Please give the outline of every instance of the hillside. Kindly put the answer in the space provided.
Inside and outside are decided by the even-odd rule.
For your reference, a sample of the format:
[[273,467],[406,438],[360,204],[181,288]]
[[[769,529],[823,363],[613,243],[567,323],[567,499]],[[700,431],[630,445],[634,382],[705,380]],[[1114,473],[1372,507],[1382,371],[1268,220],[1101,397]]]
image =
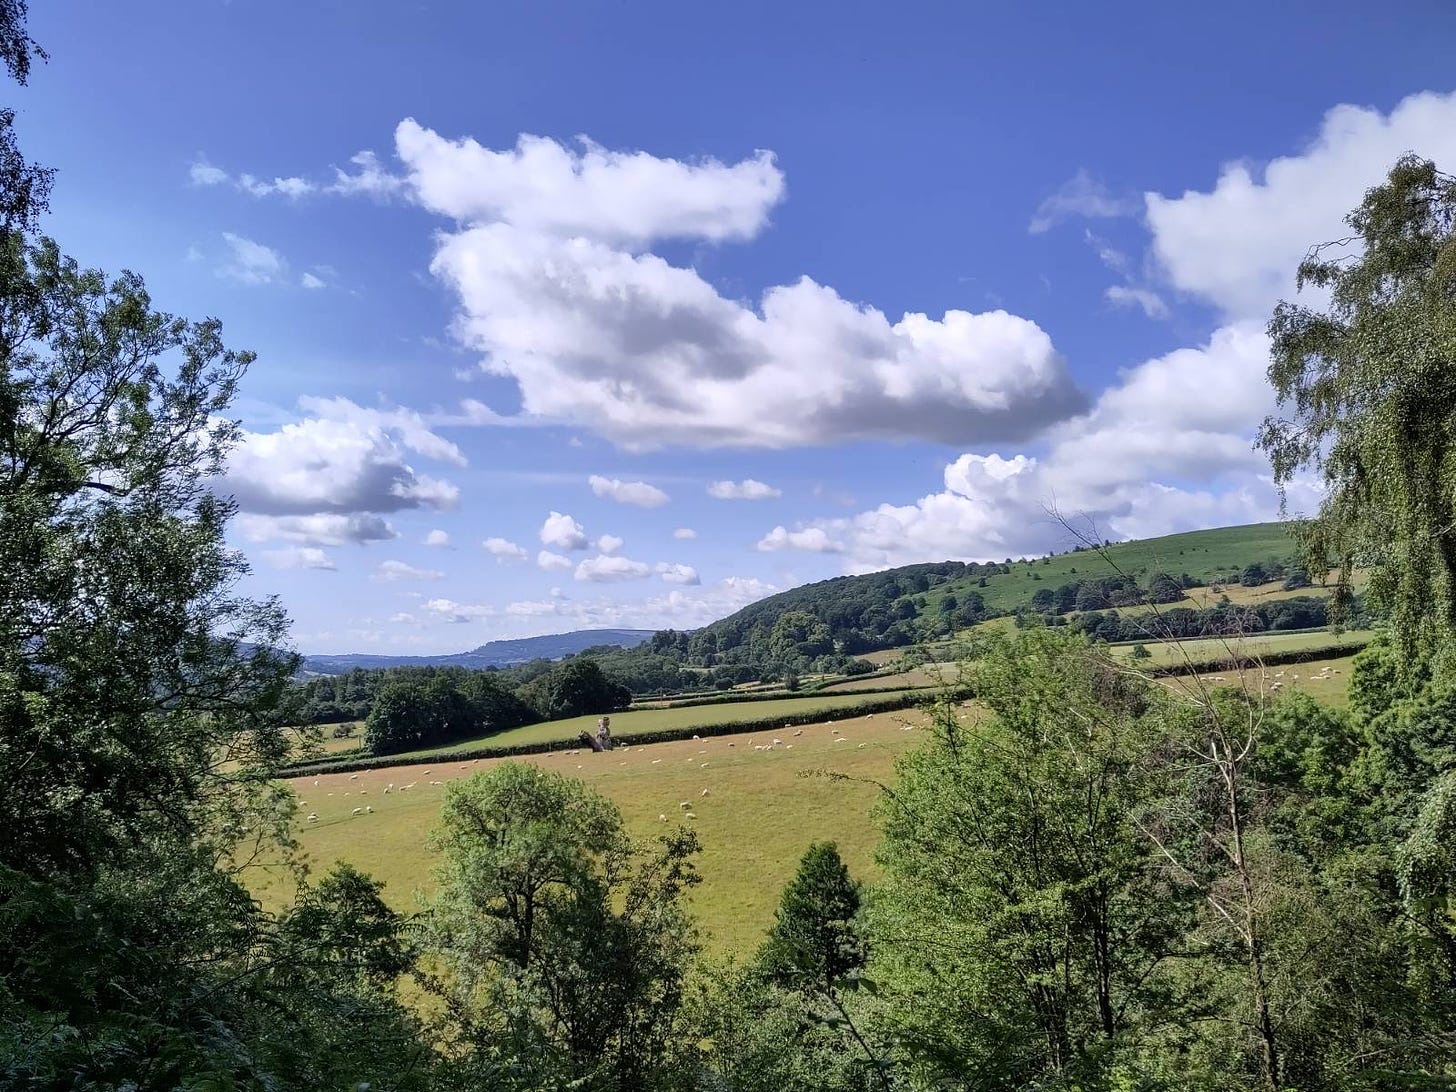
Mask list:
[[312,655],[305,657],[304,672],[313,675],[343,674],[356,668],[421,667],[451,666],[478,669],[506,667],[539,659],[556,660],[590,648],[603,646],[634,647],[652,635],[652,630],[616,629],[592,629],[526,638],[491,641],[466,652],[436,656],[395,656],[362,654]]
[[1038,591],[1082,582],[1114,579],[1121,574],[1144,586],[1154,574],[1165,573],[1191,587],[1237,576],[1251,562],[1282,567],[1295,551],[1287,524],[1267,523],[1199,531],[1110,545],[1103,553],[1080,549],[1039,559],[981,563],[944,562],[906,566],[863,575],[832,578],[770,596],[698,631],[679,644],[690,656],[740,658],[732,654],[748,649],[748,659],[762,659],[791,642],[802,657],[836,652],[852,654],[910,644],[928,636],[1033,608]]
[[1008,614],[1028,605],[1038,589],[1084,579],[1110,577],[1118,571],[1144,580],[1157,572],[1188,576],[1203,584],[1237,572],[1251,563],[1287,562],[1296,552],[1289,524],[1275,522],[1196,531],[1114,544],[1105,548],[1105,558],[1090,550],[1075,550],[1036,560],[1014,562],[981,583],[977,573],[944,583],[926,595],[927,611],[937,610],[939,600],[948,594],[978,593],[989,611]]

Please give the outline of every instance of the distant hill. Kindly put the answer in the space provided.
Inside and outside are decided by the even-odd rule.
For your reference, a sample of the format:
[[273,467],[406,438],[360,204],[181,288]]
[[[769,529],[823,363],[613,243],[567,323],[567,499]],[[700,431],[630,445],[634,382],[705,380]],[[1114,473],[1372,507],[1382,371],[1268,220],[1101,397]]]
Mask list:
[[419,666],[455,666],[475,669],[507,667],[539,659],[556,660],[597,646],[635,647],[653,634],[651,630],[621,629],[593,629],[527,638],[491,641],[467,652],[435,656],[396,656],[363,654],[313,655],[305,656],[304,673],[315,675],[343,674],[355,668],[375,668]]
[[[1297,551],[1287,523],[1267,523],[1192,532],[1108,545],[1103,553],[1080,549],[1038,559],[1007,559],[982,563],[941,562],[909,565],[862,575],[840,577],[805,585],[758,601],[675,642],[677,648],[696,663],[783,658],[788,651],[809,661],[832,652],[853,654],[906,644],[992,618],[1036,609],[1035,596],[1043,589],[1122,576],[1141,587],[1160,572],[1196,585],[1233,578],[1250,563],[1285,565]],[[662,638],[655,638],[643,652],[665,646]]]
[[814,672],[842,672],[849,660],[864,652],[907,645],[1023,611],[1040,611],[1049,590],[1122,576],[1135,601],[1156,573],[1193,586],[1237,579],[1241,569],[1253,563],[1282,567],[1292,561],[1296,548],[1287,523],[1267,523],[1199,531],[1108,545],[1104,556],[1092,550],[1074,550],[1042,558],[967,563],[948,561],[910,565],[868,574],[828,579],[769,596],[691,633],[639,630],[581,630],[559,635],[491,642],[469,652],[433,657],[349,655],[305,657],[307,674],[340,674],[357,667],[455,666],[469,668],[507,668],[539,660],[553,660],[608,645],[635,651],[605,655],[615,672],[641,693],[659,689],[661,667],[737,668],[731,679],[737,683],[761,677],[764,668],[788,665]]

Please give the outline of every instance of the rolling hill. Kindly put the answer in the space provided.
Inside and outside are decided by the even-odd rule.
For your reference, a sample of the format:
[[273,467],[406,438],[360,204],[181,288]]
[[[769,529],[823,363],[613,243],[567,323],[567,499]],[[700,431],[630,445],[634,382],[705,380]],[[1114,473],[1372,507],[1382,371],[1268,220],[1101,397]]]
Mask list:
[[652,630],[618,629],[593,629],[527,638],[490,641],[467,652],[434,656],[396,656],[363,654],[311,655],[305,657],[304,672],[310,675],[343,674],[355,668],[419,667],[453,666],[474,669],[506,667],[539,659],[556,660],[590,648],[609,645],[624,648],[634,647],[652,635]]

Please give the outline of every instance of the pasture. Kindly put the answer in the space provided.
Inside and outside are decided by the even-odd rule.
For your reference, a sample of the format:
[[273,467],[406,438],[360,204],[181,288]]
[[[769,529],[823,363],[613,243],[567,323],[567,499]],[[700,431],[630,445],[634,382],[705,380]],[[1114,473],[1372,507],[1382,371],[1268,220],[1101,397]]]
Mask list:
[[[606,753],[560,751],[521,758],[584,780],[620,807],[629,830],[638,839],[661,835],[670,823],[690,822],[704,844],[698,864],[702,880],[690,899],[710,952],[750,952],[771,924],[779,895],[808,845],[815,840],[835,840],[856,877],[874,876],[873,855],[878,836],[869,813],[879,791],[874,783],[892,778],[894,760],[922,736],[927,715],[915,709],[792,729],[622,748]],[[417,765],[296,779],[288,783],[300,800],[298,838],[316,873],[341,859],[386,881],[385,897],[402,912],[417,909],[416,890],[428,890],[431,882],[426,836],[437,815],[445,785],[504,760],[442,761],[434,767]],[[287,898],[288,878],[277,870],[262,869],[253,887],[266,903]],[[852,780],[835,780],[826,771]]]
[[[1174,642],[1157,642],[1150,640],[1144,644],[1151,656],[1141,662],[1148,666],[1170,666],[1188,661],[1203,663],[1227,656],[1256,658],[1264,655],[1336,648],[1348,648],[1351,655],[1370,641],[1375,634],[1368,630],[1352,630],[1337,634],[1328,629],[1299,632],[1272,632],[1241,637],[1188,639]],[[1136,643],[1113,645],[1114,654],[1129,659]]]
[[1286,665],[1203,672],[1195,676],[1168,676],[1159,680],[1176,694],[1191,697],[1199,696],[1205,687],[1236,687],[1272,698],[1283,692],[1295,691],[1307,694],[1325,704],[1342,708],[1347,702],[1347,689],[1354,658],[1353,653]]

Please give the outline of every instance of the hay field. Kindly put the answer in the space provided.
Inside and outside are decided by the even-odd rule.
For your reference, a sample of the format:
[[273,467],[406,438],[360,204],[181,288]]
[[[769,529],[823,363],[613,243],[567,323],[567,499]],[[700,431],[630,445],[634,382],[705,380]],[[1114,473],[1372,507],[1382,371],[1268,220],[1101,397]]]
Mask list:
[[[781,891],[811,841],[836,840],[854,875],[871,878],[877,833],[868,813],[879,791],[873,784],[803,775],[816,769],[879,782],[892,778],[893,761],[923,735],[925,713],[906,710],[796,729],[779,731],[780,744],[767,750],[776,734],[767,732],[632,747],[602,754],[554,752],[524,759],[584,780],[621,807],[629,831],[637,838],[658,836],[666,828],[661,820],[692,823],[704,844],[698,867],[704,881],[693,892],[692,905],[710,952],[750,952],[768,929]],[[504,760],[442,761],[438,764],[299,778],[289,783],[300,800],[299,839],[316,872],[344,859],[384,880],[390,903],[405,912],[417,908],[415,892],[430,885],[430,863],[424,840],[439,810],[444,782],[461,779]],[[287,879],[277,871],[260,870],[254,892],[267,903],[287,898]],[[685,820],[679,803],[687,801],[697,819]],[[354,808],[373,808],[373,814],[353,815]]]

